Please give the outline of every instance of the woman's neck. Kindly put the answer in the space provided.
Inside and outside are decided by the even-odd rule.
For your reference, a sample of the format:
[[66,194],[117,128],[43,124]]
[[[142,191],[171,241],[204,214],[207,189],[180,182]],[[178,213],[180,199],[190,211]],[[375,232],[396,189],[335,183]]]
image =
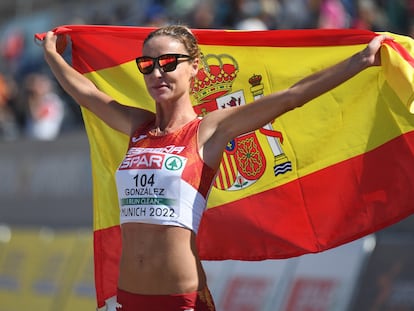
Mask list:
[[[175,131],[180,128],[184,125],[193,120],[197,117],[197,115],[191,105],[191,104],[183,106],[184,105],[172,105],[166,107],[159,105],[156,106],[157,108],[156,116],[153,131],[160,135],[164,135]],[[171,107],[173,109],[168,109]]]

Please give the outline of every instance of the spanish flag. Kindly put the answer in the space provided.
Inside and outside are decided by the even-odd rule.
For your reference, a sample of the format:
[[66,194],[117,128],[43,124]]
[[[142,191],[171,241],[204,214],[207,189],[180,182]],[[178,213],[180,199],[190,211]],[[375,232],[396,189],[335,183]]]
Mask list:
[[[395,40],[387,40],[381,48],[382,66],[369,68],[345,83],[300,108],[290,112],[259,129],[236,138],[228,143],[202,221],[198,236],[199,252],[203,260],[249,260],[282,259],[326,250],[354,240],[397,222],[414,212],[414,107],[413,100],[414,58],[414,41],[402,35],[390,34]],[[256,99],[289,87],[302,78],[344,59],[363,49],[376,34],[369,30],[282,30],[258,31],[193,30],[205,55],[191,92],[194,108],[200,116],[214,110],[239,105],[247,105]],[[155,105],[147,93],[142,76],[136,68],[135,58],[141,55],[142,42],[152,28],[107,26],[74,25],[55,28],[56,33],[69,35],[72,43],[72,66],[122,104],[141,107],[153,111]],[[84,108],[83,114],[90,145],[93,178],[95,275],[98,307],[103,307],[108,299],[116,294],[119,255],[121,246],[118,202],[113,174],[124,157],[129,138],[108,127]]]

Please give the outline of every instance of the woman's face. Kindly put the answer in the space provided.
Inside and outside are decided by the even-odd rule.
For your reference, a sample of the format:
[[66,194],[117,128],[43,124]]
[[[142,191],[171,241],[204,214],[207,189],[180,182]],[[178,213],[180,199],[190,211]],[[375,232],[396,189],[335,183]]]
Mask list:
[[[190,80],[197,73],[198,65],[198,60],[191,60],[183,58],[178,59],[177,67],[172,71],[164,72],[157,63],[152,72],[143,76],[149,93],[157,103],[174,103],[184,96],[189,96]],[[175,39],[168,36],[156,36],[149,40],[143,47],[143,55],[152,57],[154,58],[166,54],[180,54],[189,55],[182,43]]]

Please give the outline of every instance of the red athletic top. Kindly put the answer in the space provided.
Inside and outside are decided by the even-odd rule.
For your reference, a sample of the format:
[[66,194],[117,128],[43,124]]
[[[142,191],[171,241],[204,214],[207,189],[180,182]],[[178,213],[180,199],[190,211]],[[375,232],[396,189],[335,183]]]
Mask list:
[[153,127],[152,123],[137,130],[131,137],[128,150],[116,173],[118,193],[121,212],[120,217],[121,223],[130,222],[138,222],[180,226],[185,227],[197,232],[206,204],[208,194],[216,172],[204,163],[198,152],[197,135],[201,119],[197,118],[175,132],[162,136],[154,136],[148,131]]

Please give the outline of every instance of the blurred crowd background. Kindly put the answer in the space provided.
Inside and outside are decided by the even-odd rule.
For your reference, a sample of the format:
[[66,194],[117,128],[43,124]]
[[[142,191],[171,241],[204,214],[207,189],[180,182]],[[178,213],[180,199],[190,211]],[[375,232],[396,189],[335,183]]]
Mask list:
[[414,36],[414,0],[207,0],[127,0],[111,1],[95,0],[91,6],[90,1],[80,0],[67,1],[61,0],[3,0],[0,5],[0,141],[12,141],[20,139],[51,140],[66,132],[81,129],[83,125],[79,109],[55,82],[44,62],[41,48],[35,44],[33,37],[35,33],[44,32],[57,26],[67,24],[88,24],[142,26],[159,26],[177,22],[186,24],[193,28],[216,28],[253,30],[274,29],[343,28],[355,28],[376,31],[387,31],[410,36]]
[[[71,24],[119,25],[130,26],[160,26],[172,23],[185,24],[192,28],[212,28],[254,30],[274,29],[351,28],[385,31],[414,37],[414,0],[91,0],[0,0],[0,177],[0,311],[41,310],[95,310],[92,240],[92,193],[91,167],[88,145],[79,108],[57,84],[43,58],[42,48],[34,41],[34,34],[43,33],[60,25]],[[210,285],[220,310],[276,310],[277,306],[290,302],[285,310],[374,310],[393,311],[414,310],[414,233],[414,216],[378,233],[375,238],[368,237],[328,252],[280,261],[256,262],[223,261],[206,263]],[[70,50],[64,55],[70,63]]]

